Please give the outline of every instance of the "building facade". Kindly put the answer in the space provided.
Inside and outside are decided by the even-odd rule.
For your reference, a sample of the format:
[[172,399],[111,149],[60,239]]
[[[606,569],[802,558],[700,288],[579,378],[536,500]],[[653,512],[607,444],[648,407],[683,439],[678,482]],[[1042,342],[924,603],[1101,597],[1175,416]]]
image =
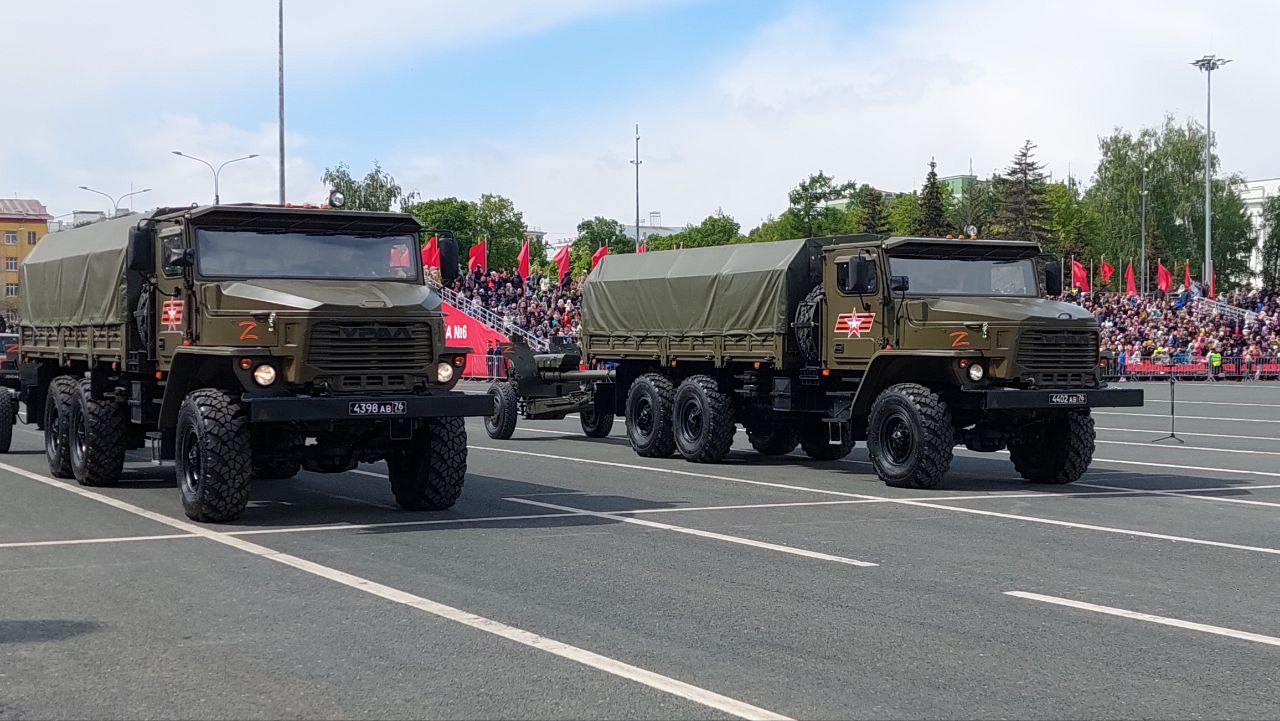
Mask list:
[[4,319],[9,323],[15,322],[19,316],[18,292],[21,276],[21,266],[29,253],[47,233],[51,217],[43,204],[34,199],[0,198],[0,255],[4,262],[3,272],[4,290],[0,303]]
[[[1257,244],[1251,254],[1249,268],[1256,274],[1261,270],[1261,255],[1263,244],[1267,237],[1268,230],[1262,222],[1262,209],[1266,201],[1280,195],[1280,178],[1246,180],[1241,193],[1246,213],[1253,226],[1257,240]],[[1260,284],[1260,277],[1254,281]]]

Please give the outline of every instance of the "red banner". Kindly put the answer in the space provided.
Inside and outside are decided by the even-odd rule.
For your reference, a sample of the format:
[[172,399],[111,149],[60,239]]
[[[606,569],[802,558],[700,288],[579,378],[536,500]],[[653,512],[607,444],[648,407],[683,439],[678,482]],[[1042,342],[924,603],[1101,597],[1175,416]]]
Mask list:
[[469,352],[463,375],[467,377],[488,377],[494,375],[494,370],[490,368],[487,354],[491,340],[500,344],[508,342],[508,337],[471,317],[446,302],[442,302],[442,308],[445,318],[445,345],[451,347],[468,348]]

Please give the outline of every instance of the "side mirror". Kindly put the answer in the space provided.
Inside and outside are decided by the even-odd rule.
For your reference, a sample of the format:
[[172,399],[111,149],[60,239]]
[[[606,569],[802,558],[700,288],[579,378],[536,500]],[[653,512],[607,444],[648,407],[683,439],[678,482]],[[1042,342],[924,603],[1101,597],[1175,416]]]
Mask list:
[[890,292],[906,292],[910,290],[909,277],[904,275],[890,276]]
[[1046,264],[1044,274],[1044,282],[1046,294],[1050,296],[1056,296],[1061,295],[1063,289],[1062,282],[1062,267],[1060,263],[1056,262],[1051,262]]
[[165,266],[171,268],[186,268],[191,267],[194,263],[194,252],[190,249],[184,248],[176,242],[171,244],[166,244],[165,251]]
[[150,228],[140,228],[136,226],[130,229],[127,256],[127,263],[130,270],[145,274],[155,273],[155,249],[154,244],[155,236]]

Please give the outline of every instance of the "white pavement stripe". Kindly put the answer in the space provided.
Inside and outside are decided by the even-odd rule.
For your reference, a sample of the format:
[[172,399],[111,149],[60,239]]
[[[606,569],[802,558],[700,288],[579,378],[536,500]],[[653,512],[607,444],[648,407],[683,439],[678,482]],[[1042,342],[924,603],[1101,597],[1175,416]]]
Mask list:
[[[1192,499],[1201,501],[1273,507],[1280,508],[1280,502],[1272,502],[1216,496],[1201,496],[1191,492],[1159,489],[1146,491],[1150,494]],[[1121,487],[1099,484],[1080,482],[1076,482],[1075,485],[1112,491],[1121,489]]]
[[619,515],[551,504],[539,501],[511,497],[504,500],[561,511],[581,513],[599,518],[664,530],[768,550],[792,555],[862,567],[875,567],[879,564],[794,547],[776,544],[735,536]]
[[226,535],[241,536],[334,531],[345,531],[422,526],[490,523],[557,518],[580,517],[584,515],[580,513],[550,513],[444,519],[368,523],[358,524],[334,524],[313,526],[279,527],[225,532]]
[[[1177,419],[1182,420],[1197,420],[1224,421],[1246,423],[1280,423],[1280,419],[1251,419],[1247,418],[1190,416],[1178,414]],[[1165,413],[1145,413],[1102,411],[1094,409],[1091,414],[1096,415],[1146,417],[1168,419],[1169,415]]]
[[633,665],[384,585],[186,521],[166,516],[102,494],[77,487],[1,462],[0,469],[104,504],[270,561],[276,562],[384,599],[410,607],[602,671],[740,718],[788,721],[788,717]]
[[1007,591],[1003,594],[1013,597],[1130,619],[1217,635],[1274,646],[1280,646],[1280,638],[1218,626],[1199,623],[1112,607],[1035,593],[1016,591]]
[[[1161,448],[1173,450],[1243,454],[1280,456],[1280,451],[1264,451],[1237,449],[1230,449],[1179,445],[1168,445]],[[1098,438],[1097,443],[1113,445],[1122,445],[1152,448],[1150,442],[1139,442],[1104,440]]]
[[[1177,435],[1182,436],[1182,435],[1198,437],[1221,438],[1248,440],[1260,440],[1265,441],[1280,442],[1280,437],[1276,437],[1241,435],[1215,434],[1211,433],[1191,432],[1179,430]],[[1099,426],[1095,429],[1100,431],[1119,432],[1137,434],[1157,434],[1163,432],[1162,430],[1123,428],[1111,428]]]
[[14,548],[83,545],[118,543],[128,542],[165,540],[198,537],[193,534],[185,533],[181,534],[169,534],[134,536],[85,539],[70,539],[39,541],[15,542],[0,543],[0,548]]
[[[1173,469],[1247,475],[1253,475],[1267,477],[1280,477],[1280,472],[1274,472],[1216,467],[1207,467],[1176,464],[1161,462],[1147,462],[1094,457],[1093,463],[1110,463],[1167,469]],[[957,452],[965,457],[976,458],[988,455],[987,453],[972,452],[957,448]],[[995,452],[1004,455],[1008,455],[1007,449]],[[1158,446],[1162,448],[1171,448],[1174,446]],[[859,461],[852,462],[865,463]]]
[[[1174,403],[1181,404],[1216,405],[1250,407],[1257,407],[1280,408],[1280,404],[1262,403],[1241,403],[1226,401],[1209,401],[1178,399]],[[1170,399],[1160,398],[1145,397],[1145,402],[1149,405],[1162,403],[1167,404]]]

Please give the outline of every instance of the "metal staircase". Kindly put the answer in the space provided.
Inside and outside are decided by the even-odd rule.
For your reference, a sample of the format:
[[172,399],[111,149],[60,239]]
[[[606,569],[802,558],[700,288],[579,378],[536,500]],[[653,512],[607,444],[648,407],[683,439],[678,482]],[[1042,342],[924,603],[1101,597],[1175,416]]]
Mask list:
[[502,313],[497,313],[476,303],[459,293],[444,287],[429,276],[428,285],[438,292],[445,301],[470,317],[510,337],[517,337],[536,352],[549,352],[549,345],[546,339],[534,337],[523,328],[516,325],[511,317]]
[[1195,299],[1196,310],[1206,315],[1221,315],[1240,319],[1248,323],[1253,321],[1258,317],[1256,313],[1230,304],[1220,300],[1204,298]]

